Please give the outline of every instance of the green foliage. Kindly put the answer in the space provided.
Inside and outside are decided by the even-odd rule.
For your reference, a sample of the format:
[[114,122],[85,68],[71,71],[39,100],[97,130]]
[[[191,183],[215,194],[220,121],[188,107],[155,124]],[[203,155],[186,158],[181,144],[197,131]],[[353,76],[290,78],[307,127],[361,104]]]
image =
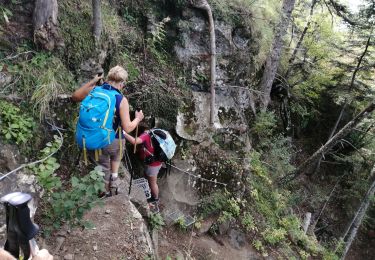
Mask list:
[[47,216],[56,228],[64,221],[67,221],[72,224],[79,224],[85,212],[91,209],[100,201],[98,197],[99,192],[104,191],[104,182],[102,181],[104,174],[99,169],[95,169],[85,176],[80,178],[73,176],[70,181],[71,189],[50,194],[50,203],[51,207]]
[[188,226],[186,225],[184,217],[180,217],[177,221],[176,224],[179,229],[183,231],[186,231],[188,228]]
[[76,2],[65,0],[63,1],[58,1],[59,7],[59,16],[60,26],[65,46],[64,53],[61,53],[61,57],[69,67],[74,70],[78,70],[81,62],[90,58],[93,53],[95,53],[95,44],[92,33],[91,26],[91,2],[87,1],[83,1],[78,4],[79,8],[78,10]]
[[32,137],[34,133],[35,125],[33,118],[27,115],[27,113],[22,112],[19,108],[12,104],[8,102],[0,100],[0,124],[1,128],[0,133],[6,140],[14,142],[18,144],[25,144]]
[[152,230],[158,230],[162,229],[162,228],[165,224],[164,220],[160,213],[151,213],[149,219],[149,223]]
[[[273,156],[267,148],[267,152],[263,154],[254,151],[251,155],[250,165],[253,175],[247,179],[247,184],[249,185],[250,193],[243,204],[245,210],[242,219],[242,225],[249,231],[265,230],[260,233],[261,237],[253,245],[265,255],[267,251],[263,245],[262,241],[270,246],[278,246],[287,252],[291,256],[296,249],[300,257],[304,258],[308,255],[318,256],[323,254],[325,249],[312,237],[307,236],[301,229],[301,220],[295,215],[290,213],[290,208],[293,207],[290,191],[276,187],[274,181],[278,174],[274,174],[275,169],[262,161],[260,158],[270,156],[269,161],[278,166],[278,161],[284,159]],[[293,248],[292,245],[297,245],[297,248]],[[272,146],[268,149],[273,150]]]
[[129,7],[125,7],[123,10],[123,18],[127,23],[131,24],[135,24],[137,23],[137,19],[133,13],[132,13],[130,8]]
[[147,45],[148,49],[150,52],[160,64],[165,65],[166,65],[167,58],[166,56],[166,52],[163,47],[166,39],[165,25],[170,21],[170,20],[169,16],[163,19],[163,20],[156,24],[154,30],[151,31],[151,35],[152,36],[147,39]]
[[244,212],[243,216],[239,219],[241,219],[241,224],[245,227],[246,231],[257,231],[257,230],[253,216],[248,212]]
[[313,119],[315,114],[316,115],[317,115],[317,111],[312,111],[305,105],[298,102],[293,102],[290,107],[291,111],[295,116],[297,119],[297,121],[302,129],[306,128],[311,119]]
[[45,148],[40,151],[39,157],[42,159],[48,158],[41,163],[36,165],[31,168],[36,176],[39,184],[42,188],[46,190],[47,194],[52,193],[62,187],[62,184],[60,178],[56,176],[55,171],[61,166],[57,162],[56,158],[49,156],[54,153],[58,150],[61,145],[62,140],[58,137],[54,135],[54,141],[47,143]]
[[125,67],[128,73],[128,79],[127,84],[131,84],[135,82],[136,82],[140,75],[140,70],[138,67],[138,65],[134,59],[125,51],[121,53],[118,62],[118,64],[125,64]]
[[0,12],[1,14],[0,19],[0,23],[9,23],[9,18],[14,15],[13,14],[9,9],[2,6],[0,6]]
[[262,233],[263,237],[266,242],[272,245],[275,245],[280,243],[284,241],[287,233],[285,229],[281,228],[276,229],[268,228],[263,232]]
[[263,111],[258,114],[258,115],[255,121],[251,130],[254,133],[261,138],[264,138],[269,137],[272,135],[276,125],[276,118],[273,112],[267,112]]
[[263,241],[261,241],[257,239],[255,240],[254,240],[252,244],[253,244],[254,248],[258,251],[261,252],[264,257],[268,256],[268,254],[262,242]]
[[73,77],[72,75],[58,58],[48,53],[40,52],[34,55],[30,60],[25,60],[9,66],[10,73],[16,77],[19,77],[16,87],[18,92],[27,96],[27,97],[32,96],[31,99],[34,105],[34,109],[38,110],[40,119],[44,118],[50,111],[50,106],[52,106],[52,102],[56,100],[57,96],[63,92],[72,90],[73,82]]
[[47,233],[51,231],[52,228],[59,228],[63,222],[67,222],[71,224],[80,224],[84,213],[92,208],[98,201],[98,193],[104,190],[104,185],[102,178],[104,174],[98,169],[93,170],[86,176],[79,178],[73,176],[71,179],[69,184],[62,185],[61,179],[57,176],[55,172],[60,166],[55,157],[50,156],[57,151],[61,145],[62,140],[56,136],[54,136],[55,140],[51,143],[48,143],[44,149],[40,153],[41,159],[48,158],[41,163],[32,167],[32,169],[36,176],[39,184],[46,192],[43,198],[42,204],[43,216],[42,222],[44,222],[45,229]]
[[103,26],[102,41],[110,42],[115,46],[118,44],[122,33],[123,33],[123,30],[121,26],[121,20],[119,16],[117,14],[116,8],[113,8],[109,2],[106,2],[102,1],[102,12]]
[[229,203],[227,203],[230,198],[230,196],[229,192],[225,191],[226,192],[216,192],[209,196],[204,198],[202,201],[199,206],[200,210],[200,212],[203,218],[209,216],[209,215],[217,213],[226,208],[224,207]]
[[266,139],[263,139],[259,145],[258,145],[263,155],[261,159],[264,165],[269,168],[269,170],[273,171],[275,176],[284,176],[287,174],[292,172],[295,168],[291,163],[292,148],[289,139],[281,135],[277,135]]
[[240,202],[242,202],[238,200],[233,198],[230,198],[225,201],[224,210],[222,211],[221,212],[219,217],[218,220],[219,223],[224,223],[224,222],[233,220],[239,216],[240,212]]

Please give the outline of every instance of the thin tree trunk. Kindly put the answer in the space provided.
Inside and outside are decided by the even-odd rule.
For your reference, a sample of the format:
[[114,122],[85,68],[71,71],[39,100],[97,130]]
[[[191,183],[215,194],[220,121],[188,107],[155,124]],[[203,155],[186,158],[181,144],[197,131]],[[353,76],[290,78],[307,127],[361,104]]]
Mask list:
[[315,4],[316,6],[317,0],[313,0],[312,3],[308,20],[303,30],[301,35],[293,52],[288,62],[289,66],[285,76],[286,79],[289,75],[291,71],[292,66],[291,66],[295,59],[298,51],[301,46],[308,29],[309,29],[312,20]]
[[207,12],[209,25],[210,37],[210,80],[211,78],[210,87],[211,98],[210,109],[210,123],[212,124],[214,123],[215,115],[215,97],[216,75],[216,43],[215,28],[212,10],[207,0],[190,0],[191,4],[196,8],[201,9]]
[[[368,49],[372,36],[371,33],[366,43],[365,49],[359,59],[356,67],[352,75],[351,82],[348,90],[348,94],[350,94],[354,88],[354,84],[356,76],[361,66],[362,61],[368,50]],[[349,98],[346,98],[345,101],[344,105],[343,105],[338,118],[337,119],[335,124],[328,138],[328,141],[334,135],[343,116],[346,108],[349,104]],[[318,172],[320,168],[321,162],[324,156],[324,154],[322,154],[317,163],[313,172],[314,174]]]
[[93,34],[96,42],[98,43],[100,39],[102,30],[102,26],[101,9],[101,0],[92,0],[93,14]]
[[294,8],[295,0],[284,0],[282,7],[282,15],[279,23],[276,28],[275,35],[272,46],[271,51],[266,61],[265,67],[262,78],[260,84],[261,89],[263,93],[262,100],[263,110],[266,110],[270,102],[270,95],[273,83],[278,67],[282,49],[284,41],[283,39],[287,32],[287,29],[289,25],[291,14]]
[[[375,179],[366,194],[364,199],[361,204],[356,214],[343,237],[345,242],[345,246],[343,254],[341,258],[341,259],[345,259],[346,256],[351,246],[351,245],[355,238],[364,218],[366,214],[366,212],[371,202],[371,198],[374,196],[375,190]],[[375,164],[372,169],[371,173],[372,177],[375,173]]]
[[316,159],[329,150],[336,144],[338,140],[342,139],[344,137],[354,129],[363,119],[368,117],[375,109],[375,100],[369,106],[362,111],[353,119],[349,122],[338,132],[330,139],[319,149],[299,166],[293,173],[282,178],[281,182],[289,181],[294,179],[302,173],[303,173],[306,167],[316,160]]
[[58,7],[57,0],[36,0],[33,15],[34,38],[34,42],[39,46],[44,49],[52,51],[56,46],[63,44],[58,30],[58,19],[57,21],[58,13]]
[[210,119],[210,123],[212,124],[214,123],[215,115],[215,95],[216,75],[216,44],[215,29],[213,17],[211,8],[208,5],[207,9],[207,13],[209,18],[210,36],[210,58],[211,62],[210,67],[210,74],[211,82],[210,86],[211,98]]

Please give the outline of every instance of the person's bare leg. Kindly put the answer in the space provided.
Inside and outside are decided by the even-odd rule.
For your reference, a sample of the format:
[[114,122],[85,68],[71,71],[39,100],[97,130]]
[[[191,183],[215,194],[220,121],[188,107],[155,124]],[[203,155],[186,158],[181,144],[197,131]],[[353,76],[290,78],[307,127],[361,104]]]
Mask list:
[[119,168],[120,164],[121,161],[111,161],[111,173],[118,173]]
[[159,191],[157,181],[157,176],[147,176],[148,181],[150,186],[151,192],[151,193],[155,199],[158,199],[159,198],[158,194],[159,196]]

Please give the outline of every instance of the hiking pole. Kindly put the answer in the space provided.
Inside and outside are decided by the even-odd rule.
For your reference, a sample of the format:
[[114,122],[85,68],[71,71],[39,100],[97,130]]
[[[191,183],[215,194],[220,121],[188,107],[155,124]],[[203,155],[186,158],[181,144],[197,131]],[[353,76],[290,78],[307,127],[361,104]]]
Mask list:
[[130,179],[128,195],[130,195],[132,186],[132,184],[134,173],[131,163],[130,158],[128,154],[127,149],[125,149],[124,159],[127,166],[127,168],[131,176]]
[[135,141],[134,148],[134,153],[135,155],[136,151],[137,142],[136,142],[138,134],[138,124],[136,127]]
[[18,259],[19,258],[20,248],[21,248],[24,258],[22,259],[29,259],[30,255],[33,256],[37,255],[39,249],[34,238],[39,231],[39,227],[31,221],[30,216],[30,210],[27,204],[32,199],[30,195],[26,193],[18,192],[14,192],[3,196],[0,200],[4,204],[6,212],[6,225],[7,239],[4,248],[8,252]]

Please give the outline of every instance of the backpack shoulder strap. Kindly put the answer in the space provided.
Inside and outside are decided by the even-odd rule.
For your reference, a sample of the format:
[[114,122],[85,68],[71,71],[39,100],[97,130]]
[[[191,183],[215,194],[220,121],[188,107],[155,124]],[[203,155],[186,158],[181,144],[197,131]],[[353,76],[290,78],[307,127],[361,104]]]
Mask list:
[[[142,145],[143,147],[144,152],[146,152],[150,155],[153,156],[154,154],[149,151],[144,144]],[[152,130],[148,130],[144,132],[146,133],[146,134],[150,136],[151,139],[150,131]],[[150,140],[150,144],[153,149],[152,140]]]

